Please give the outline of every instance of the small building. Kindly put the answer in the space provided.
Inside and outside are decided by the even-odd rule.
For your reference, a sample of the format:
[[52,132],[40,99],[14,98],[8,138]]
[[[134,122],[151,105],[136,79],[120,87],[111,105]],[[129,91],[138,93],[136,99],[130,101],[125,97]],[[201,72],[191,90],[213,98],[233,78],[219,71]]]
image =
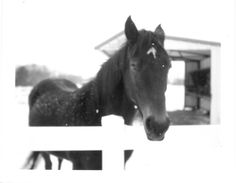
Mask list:
[[[220,121],[219,117],[220,111],[220,78],[219,74],[220,68],[220,43],[186,38],[170,36],[166,36],[165,44],[165,48],[173,62],[178,60],[179,61],[183,61],[185,64],[185,76],[184,87],[185,85],[184,110],[188,109],[195,110],[200,110],[204,111],[210,118],[209,123],[214,124],[218,124]],[[109,57],[120,48],[125,41],[125,36],[123,32],[121,32],[116,35],[108,39],[102,43],[94,48],[106,54]]]

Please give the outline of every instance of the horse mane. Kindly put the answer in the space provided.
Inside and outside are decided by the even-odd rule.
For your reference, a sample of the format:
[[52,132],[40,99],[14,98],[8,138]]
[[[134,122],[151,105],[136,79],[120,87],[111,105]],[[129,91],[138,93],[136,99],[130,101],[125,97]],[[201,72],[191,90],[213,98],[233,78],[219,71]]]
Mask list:
[[118,51],[105,62],[102,64],[101,68],[98,72],[96,78],[96,82],[98,86],[98,90],[99,90],[101,95],[105,97],[110,95],[114,93],[114,91],[120,83],[121,85],[123,81],[122,78],[122,73],[125,68],[124,69],[126,58],[127,48],[127,44],[125,43]]

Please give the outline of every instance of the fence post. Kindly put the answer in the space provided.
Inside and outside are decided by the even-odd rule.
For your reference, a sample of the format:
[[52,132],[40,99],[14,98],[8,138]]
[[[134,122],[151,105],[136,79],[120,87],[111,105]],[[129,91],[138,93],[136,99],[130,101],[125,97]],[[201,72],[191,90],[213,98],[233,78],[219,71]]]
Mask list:
[[106,138],[106,143],[103,150],[102,155],[102,160],[103,170],[107,172],[120,172],[124,170],[124,151],[123,147],[124,141],[124,134],[125,136],[124,129],[124,120],[120,117],[112,115],[101,118],[103,119],[102,120],[102,124],[104,131],[104,138]]

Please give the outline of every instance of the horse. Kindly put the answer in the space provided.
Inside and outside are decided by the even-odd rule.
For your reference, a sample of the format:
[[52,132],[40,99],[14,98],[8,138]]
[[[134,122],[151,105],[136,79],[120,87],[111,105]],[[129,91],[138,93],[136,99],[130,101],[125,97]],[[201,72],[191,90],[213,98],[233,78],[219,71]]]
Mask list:
[[[102,64],[100,69],[93,79],[79,88],[73,83],[65,79],[46,79],[37,84],[32,90],[29,96],[29,126],[101,126],[101,120],[103,116],[114,114],[123,117],[125,125],[132,125],[135,114],[137,113],[141,116],[145,132],[148,139],[152,141],[159,141],[163,140],[170,124],[170,120],[166,111],[165,97],[165,93],[167,86],[167,81],[168,71],[171,66],[171,61],[164,47],[165,34],[160,24],[153,32],[143,29],[139,31],[129,15],[125,23],[124,32],[127,40],[121,48],[112,56],[107,61]],[[73,165],[73,169],[102,169],[101,160],[101,151],[39,151],[31,153],[35,155],[29,157],[28,163],[34,156],[34,163],[40,153],[46,161],[46,169],[50,169],[50,154],[57,156],[59,160],[66,159],[71,161]],[[133,151],[129,150],[125,152],[125,163],[129,158]]]

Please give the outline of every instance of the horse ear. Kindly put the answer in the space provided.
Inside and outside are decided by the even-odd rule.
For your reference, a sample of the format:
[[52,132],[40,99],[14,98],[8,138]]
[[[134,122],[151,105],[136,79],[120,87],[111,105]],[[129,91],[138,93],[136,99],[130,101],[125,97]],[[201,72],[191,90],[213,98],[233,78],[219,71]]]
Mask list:
[[138,37],[138,33],[139,34],[137,29],[135,25],[130,16],[129,16],[126,21],[125,26],[125,34],[127,39],[132,42],[136,42]]
[[157,37],[159,43],[164,47],[165,34],[163,28],[162,30],[161,24],[159,24],[155,31],[155,33]]

